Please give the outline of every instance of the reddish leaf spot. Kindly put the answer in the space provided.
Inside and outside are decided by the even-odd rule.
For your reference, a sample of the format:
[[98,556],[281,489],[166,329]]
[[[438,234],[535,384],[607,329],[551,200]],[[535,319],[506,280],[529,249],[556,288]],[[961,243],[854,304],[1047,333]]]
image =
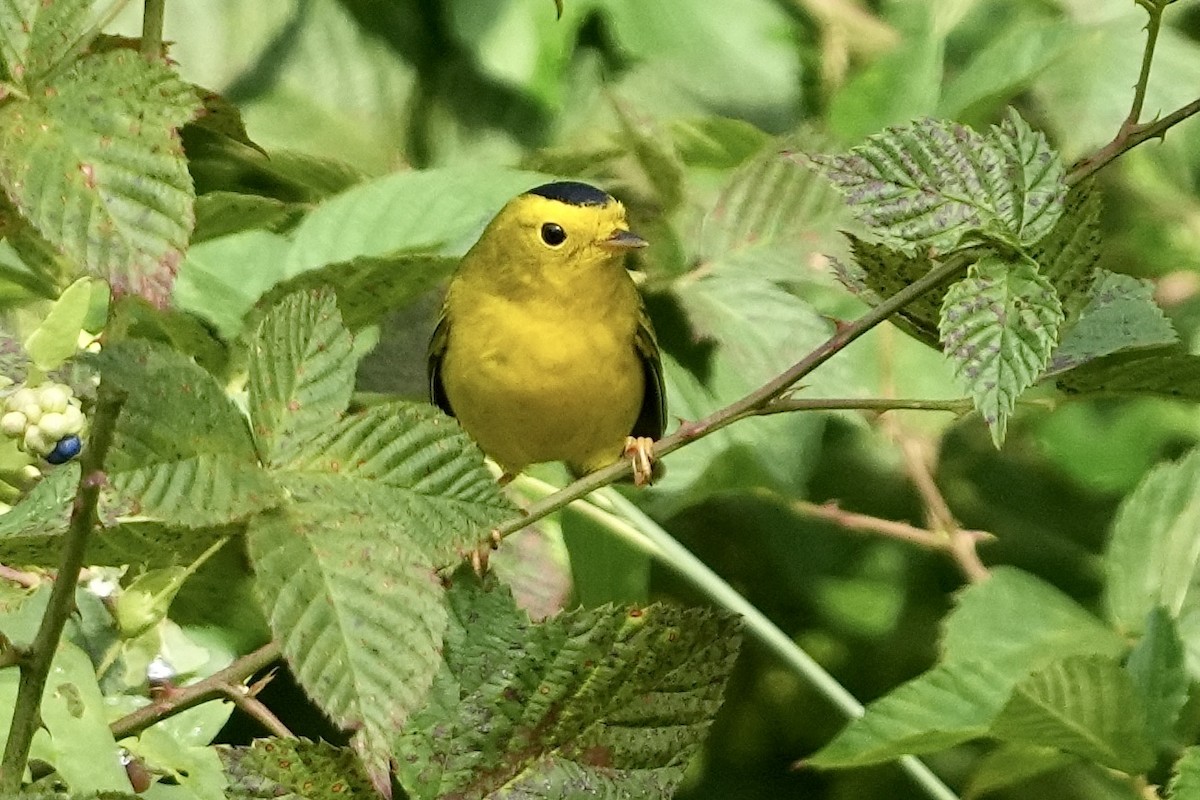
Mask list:
[[88,163],[80,163],[79,168],[80,172],[83,173],[85,185],[90,189],[96,189],[95,171],[94,166]]
[[288,404],[288,410],[294,412],[298,411],[301,406],[298,400],[292,399]]

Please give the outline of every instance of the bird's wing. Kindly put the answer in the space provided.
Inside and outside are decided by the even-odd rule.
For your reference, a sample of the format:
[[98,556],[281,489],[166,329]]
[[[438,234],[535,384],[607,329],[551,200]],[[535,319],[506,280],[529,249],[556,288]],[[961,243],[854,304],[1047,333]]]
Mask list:
[[641,359],[645,378],[645,387],[643,401],[639,414],[632,431],[633,436],[657,439],[662,437],[666,422],[666,404],[664,380],[660,352],[652,325],[644,304],[640,304],[639,309],[637,330],[635,336],[635,346]]
[[450,326],[448,316],[443,310],[432,335],[427,354],[427,371],[429,382],[429,389],[430,401],[450,416],[454,415],[443,385],[441,373],[442,362],[448,343]]

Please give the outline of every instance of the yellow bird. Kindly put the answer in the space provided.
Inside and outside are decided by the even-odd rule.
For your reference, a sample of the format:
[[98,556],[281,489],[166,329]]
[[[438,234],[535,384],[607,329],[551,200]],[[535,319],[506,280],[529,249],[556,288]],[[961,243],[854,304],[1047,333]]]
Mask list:
[[498,213],[463,259],[451,281],[441,317],[429,347],[428,372],[432,402],[454,417],[502,469],[507,481],[530,464],[563,460],[577,475],[593,471],[627,456],[633,459],[637,484],[649,482],[651,474],[650,443],[662,435],[666,415],[660,355],[652,328],[637,288],[624,267],[625,255],[647,243],[628,229],[624,206],[605,192],[584,183],[563,181],[542,185],[514,198]]

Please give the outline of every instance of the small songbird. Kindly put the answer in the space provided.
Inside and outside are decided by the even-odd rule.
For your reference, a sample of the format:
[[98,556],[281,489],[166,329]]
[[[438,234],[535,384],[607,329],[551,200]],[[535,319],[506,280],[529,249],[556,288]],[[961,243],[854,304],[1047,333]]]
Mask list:
[[593,471],[625,457],[633,458],[635,483],[644,484],[651,479],[650,443],[662,435],[666,415],[660,354],[640,293],[624,267],[625,255],[647,243],[628,229],[624,206],[604,191],[583,183],[563,181],[538,186],[506,203],[463,259],[451,281],[442,313],[429,347],[428,371],[432,402],[457,420],[510,479],[530,464],[563,460],[576,475]]

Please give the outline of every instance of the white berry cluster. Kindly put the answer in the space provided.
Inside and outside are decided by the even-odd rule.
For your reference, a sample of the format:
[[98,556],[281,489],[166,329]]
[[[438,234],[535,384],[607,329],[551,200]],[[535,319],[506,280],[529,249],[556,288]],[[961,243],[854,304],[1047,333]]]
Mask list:
[[54,464],[64,463],[78,454],[82,448],[81,435],[86,423],[80,404],[69,386],[52,382],[46,382],[34,387],[21,387],[11,394],[4,403],[4,413],[0,420],[0,432],[9,437],[16,439],[21,450]]

